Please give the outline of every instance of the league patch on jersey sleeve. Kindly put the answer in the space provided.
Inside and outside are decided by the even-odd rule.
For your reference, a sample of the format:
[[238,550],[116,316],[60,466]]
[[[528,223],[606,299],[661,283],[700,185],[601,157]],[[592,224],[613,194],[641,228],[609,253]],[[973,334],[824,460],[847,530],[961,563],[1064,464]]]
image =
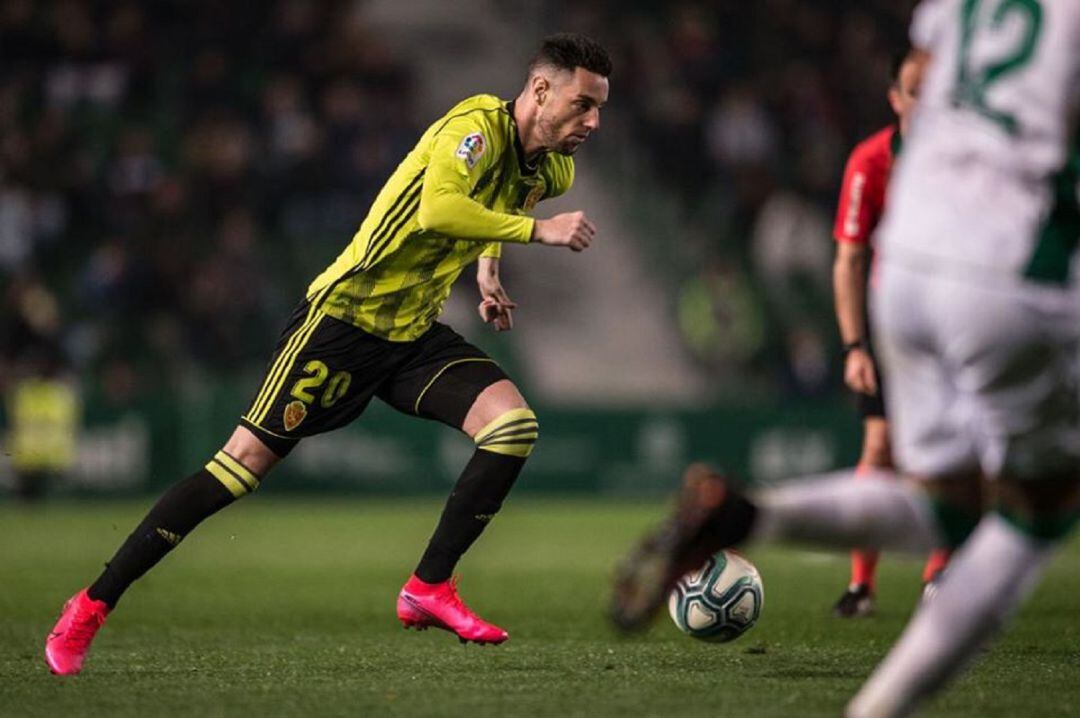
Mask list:
[[462,140],[455,153],[456,157],[463,159],[470,170],[474,168],[486,150],[486,141],[482,133],[474,133],[467,136]]

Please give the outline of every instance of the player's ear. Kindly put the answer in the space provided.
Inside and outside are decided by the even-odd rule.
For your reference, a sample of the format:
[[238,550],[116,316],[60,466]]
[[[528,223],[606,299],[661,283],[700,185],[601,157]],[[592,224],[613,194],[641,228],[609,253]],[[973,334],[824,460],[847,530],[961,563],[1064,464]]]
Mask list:
[[531,81],[531,87],[534,99],[537,104],[542,106],[550,94],[551,87],[550,82],[547,77],[539,73],[534,75]]
[[902,98],[899,87],[896,83],[892,83],[888,92],[888,101],[895,115],[901,115],[903,108]]

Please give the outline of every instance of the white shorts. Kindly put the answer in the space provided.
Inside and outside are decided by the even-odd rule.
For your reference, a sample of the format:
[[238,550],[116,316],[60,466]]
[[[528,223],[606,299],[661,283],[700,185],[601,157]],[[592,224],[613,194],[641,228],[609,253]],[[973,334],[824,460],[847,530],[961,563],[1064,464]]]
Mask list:
[[1079,314],[1075,293],[1019,281],[987,281],[985,285],[963,278],[920,272],[895,262],[880,263],[872,300],[876,344],[885,376],[886,402],[889,408],[894,453],[900,468],[908,473],[929,478],[980,471],[990,477],[1004,476],[1022,480],[1055,477],[1080,472],[1080,393],[1077,389]]

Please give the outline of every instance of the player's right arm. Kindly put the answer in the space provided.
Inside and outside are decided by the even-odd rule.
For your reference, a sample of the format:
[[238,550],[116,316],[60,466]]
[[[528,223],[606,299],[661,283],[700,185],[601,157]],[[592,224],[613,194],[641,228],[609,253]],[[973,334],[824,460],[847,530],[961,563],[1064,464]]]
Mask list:
[[471,198],[471,194],[481,179],[499,159],[501,152],[514,150],[492,146],[496,138],[490,126],[476,119],[478,112],[453,119],[441,128],[433,143],[421,193],[418,220],[421,228],[461,240],[526,243],[532,241],[555,246],[566,246],[578,252],[588,247],[596,230],[582,212],[564,213],[547,220],[535,220],[531,217],[494,211]]
[[548,220],[536,220],[533,233],[533,239],[543,244],[554,246],[566,246],[575,251],[581,251],[589,247],[596,233],[596,227],[586,216],[583,211],[560,214]]

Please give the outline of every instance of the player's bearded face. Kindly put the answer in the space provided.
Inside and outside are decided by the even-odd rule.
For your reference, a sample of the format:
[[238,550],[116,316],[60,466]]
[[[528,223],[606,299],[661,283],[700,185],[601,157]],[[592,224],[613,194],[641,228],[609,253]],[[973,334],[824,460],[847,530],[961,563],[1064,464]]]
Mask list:
[[550,95],[542,105],[538,123],[544,145],[553,151],[565,155],[572,155],[591,133],[599,128],[600,108],[607,102],[609,86],[607,78],[579,67],[573,73],[561,72],[554,78],[550,88]]

